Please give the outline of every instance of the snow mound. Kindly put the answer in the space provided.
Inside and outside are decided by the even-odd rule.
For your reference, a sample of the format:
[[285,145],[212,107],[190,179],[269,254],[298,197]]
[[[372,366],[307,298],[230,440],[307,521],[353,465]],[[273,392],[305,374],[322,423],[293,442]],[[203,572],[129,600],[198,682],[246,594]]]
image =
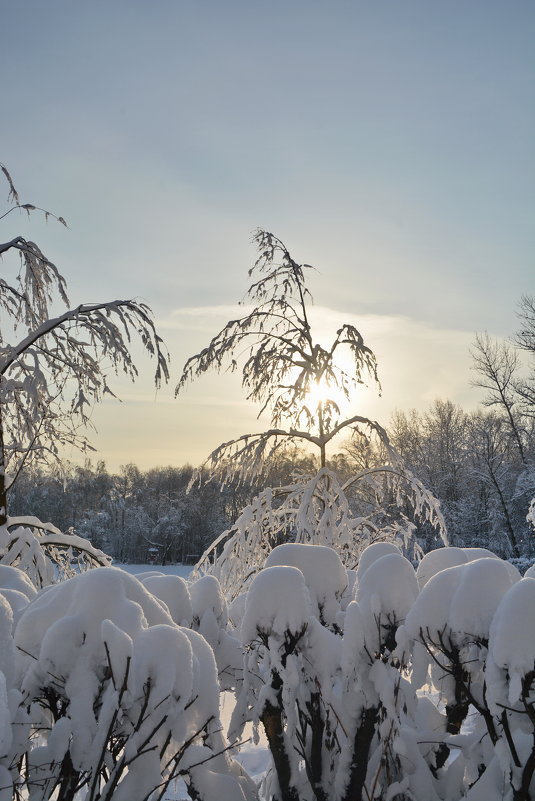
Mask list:
[[417,571],[417,576],[420,587],[423,588],[430,579],[439,572],[448,568],[460,565],[481,558],[489,558],[500,559],[494,553],[487,549],[483,548],[463,548],[448,546],[450,547],[439,548],[429,552],[424,556],[419,565]]
[[357,583],[361,579],[366,570],[378,559],[388,554],[399,554],[400,552],[399,548],[391,542],[376,542],[366,547],[360,556],[357,568]]
[[86,652],[101,641],[101,623],[108,619],[130,636],[151,625],[174,623],[169,614],[139,581],[122,570],[110,567],[92,570],[53,586],[40,593],[27,608],[16,627],[15,638],[17,647],[37,659],[45,654],[50,663],[50,668],[53,672],[58,662],[63,670],[69,670],[80,657],[80,648],[83,643]]
[[[448,625],[452,600],[462,580],[464,564],[458,564],[440,570],[425,582],[416,601],[407,616],[405,626],[408,636],[418,640],[421,630],[434,641],[438,641],[442,633]],[[449,561],[449,555],[445,562]]]
[[265,568],[277,566],[291,566],[299,569],[302,573],[318,618],[329,625],[335,622],[336,616],[340,609],[340,600],[347,587],[348,581],[347,573],[336,551],[328,546],[308,544],[289,543],[275,547],[265,561]]
[[222,593],[220,585],[218,580],[215,576],[207,575],[189,584],[189,592],[191,599],[193,614],[195,620],[201,622],[208,612],[221,628],[227,625],[228,619],[228,611],[226,601]]
[[36,597],[37,592],[33,584],[26,574],[21,570],[15,567],[0,564],[0,590],[13,590],[24,594],[29,601]]
[[502,599],[498,607],[490,628],[489,650],[496,665],[506,670],[511,674],[524,675],[535,669],[535,578],[528,577],[522,579],[511,587]]
[[384,555],[372,563],[363,575],[357,587],[357,600],[362,609],[369,609],[375,615],[383,614],[395,616],[397,620],[403,620],[417,597],[419,590],[414,569],[409,561],[398,552]]
[[449,618],[449,625],[456,634],[466,633],[473,637],[488,639],[489,630],[493,617],[503,597],[512,585],[520,580],[520,574],[513,565],[496,558],[482,558],[466,564],[462,570],[460,583],[452,599]]
[[287,566],[265,567],[253,580],[247,596],[246,607],[241,629],[242,643],[253,642],[259,634],[285,636],[286,632],[295,635],[301,632],[307,625],[312,612],[312,605],[303,574],[298,568]]
[[438,643],[445,634],[460,646],[476,639],[487,640],[494,615],[504,596],[514,584],[520,580],[520,574],[513,566],[497,558],[487,557],[447,568],[435,574],[423,587],[418,598],[407,617],[406,630],[410,637],[418,639],[421,632],[434,643]]
[[141,579],[143,584],[155,597],[164,602],[172,618],[177,625],[191,626],[193,615],[192,605],[187,582],[181,577],[174,575],[155,575],[153,574]]
[[535,564],[534,564],[525,572],[524,577],[527,578],[535,578]]
[[419,593],[419,588],[414,569],[407,559],[398,553],[388,553],[375,561],[365,570],[357,587],[357,601],[363,615],[366,641],[374,650],[380,650],[384,639],[388,637],[388,633],[404,621]]

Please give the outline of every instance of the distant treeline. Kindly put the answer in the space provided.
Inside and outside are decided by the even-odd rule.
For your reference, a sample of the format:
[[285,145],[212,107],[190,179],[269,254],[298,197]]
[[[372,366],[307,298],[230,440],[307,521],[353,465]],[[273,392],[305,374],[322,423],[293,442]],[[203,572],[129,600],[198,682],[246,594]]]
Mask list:
[[73,530],[119,561],[131,563],[153,561],[160,564],[177,562],[194,563],[216,536],[231,525],[243,508],[269,481],[276,485],[292,482],[292,473],[297,465],[305,470],[312,469],[311,460],[304,455],[294,454],[293,458],[279,460],[256,485],[231,484],[224,487],[202,475],[189,487],[195,470],[191,465],[160,467],[142,471],[133,463],[121,467],[119,473],[109,473],[103,460],[93,464],[89,459],[81,466],[70,463],[56,469],[35,469],[21,474],[10,492],[10,516],[31,514],[64,530]]
[[[67,531],[70,527],[121,562],[194,562],[215,537],[231,525],[244,507],[264,487],[290,484],[294,471],[311,472],[315,469],[312,457],[296,450],[275,460],[255,483],[220,486],[216,481],[201,480],[188,490],[193,473],[192,466],[154,468],[143,472],[134,463],[121,467],[119,473],[110,473],[103,462],[81,466],[69,464],[63,471],[37,470],[20,475],[11,492],[11,515],[33,514]],[[531,499],[535,496],[535,429],[533,417],[512,418],[492,411],[468,412],[448,401],[437,400],[427,412],[396,412],[391,422],[388,435],[407,466],[440,499],[452,545],[489,547],[501,556],[534,560],[534,533],[525,519]],[[343,478],[382,462],[384,458],[380,445],[356,434],[329,463]],[[416,531],[425,546],[425,527]]]

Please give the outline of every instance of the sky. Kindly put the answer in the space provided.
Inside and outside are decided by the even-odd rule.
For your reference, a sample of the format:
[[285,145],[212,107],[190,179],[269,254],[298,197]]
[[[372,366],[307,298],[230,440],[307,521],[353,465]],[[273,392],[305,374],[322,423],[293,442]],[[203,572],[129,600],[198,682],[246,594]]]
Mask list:
[[8,166],[23,199],[65,216],[70,228],[11,215],[2,224],[1,241],[20,234],[36,241],[66,276],[73,303],[135,297],[150,304],[171,356],[171,385],[154,394],[149,363],[140,357],[140,379],[134,386],[118,380],[113,385],[124,402],[107,401],[93,413],[98,454],[112,469],[132,461],[143,467],[200,462],[219,442],[265,427],[241,392],[239,376],[213,375],[197,381],[175,400],[172,393],[186,358],[199,350],[224,324],[248,288],[247,271],[256,257],[250,235],[260,225],[283,239],[296,260],[318,268],[309,285],[315,300],[314,326],[320,340],[335,324],[354,323],[377,355],[383,393],[357,392],[354,410],[387,424],[394,408],[425,410],[438,396],[474,409],[480,396],[471,384],[469,347],[477,330],[505,338],[516,330],[515,307],[522,293],[534,293],[535,185],[535,7],[530,0],[395,0],[271,0],[112,0],[75,3],[70,0],[21,0],[1,7],[0,87],[3,111],[0,160]]

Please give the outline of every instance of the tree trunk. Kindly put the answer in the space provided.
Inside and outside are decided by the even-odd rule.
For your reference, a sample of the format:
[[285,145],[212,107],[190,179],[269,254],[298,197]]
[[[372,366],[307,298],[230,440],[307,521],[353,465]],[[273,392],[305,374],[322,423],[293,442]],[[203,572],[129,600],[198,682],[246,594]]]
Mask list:
[[325,723],[321,713],[320,692],[311,694],[310,702],[306,704],[309,713],[311,725],[311,740],[309,760],[307,764],[307,774],[313,791],[317,801],[329,801],[322,785],[323,773],[323,759],[322,761]]
[[2,407],[0,401],[0,526],[5,525],[7,521],[7,490],[5,468],[5,455],[4,434],[4,430],[2,414]]
[[61,770],[61,778],[59,786],[59,792],[57,798],[58,801],[73,801],[77,793],[78,785],[80,778],[80,773],[74,768],[71,757],[68,751],[63,760]]
[[379,711],[379,707],[372,707],[363,711],[360,723],[354,738],[353,753],[351,759],[349,781],[346,787],[343,797],[343,801],[362,801],[365,781],[367,773],[369,753],[372,741],[375,734]]
[[508,507],[502,490],[492,468],[489,466],[489,473],[493,484],[498,495],[504,516],[507,530],[510,541],[514,558],[519,558],[521,554],[515,534],[510,516]]
[[291,783],[291,767],[284,736],[284,727],[282,717],[282,680],[279,674],[273,671],[272,688],[276,691],[277,701],[277,706],[272,705],[269,701],[266,702],[261,718],[273,759],[279,785],[281,801],[300,801],[296,789]]
[[323,403],[321,400],[318,405],[319,428],[320,452],[320,467],[325,469],[326,465],[326,448],[324,427],[323,410]]

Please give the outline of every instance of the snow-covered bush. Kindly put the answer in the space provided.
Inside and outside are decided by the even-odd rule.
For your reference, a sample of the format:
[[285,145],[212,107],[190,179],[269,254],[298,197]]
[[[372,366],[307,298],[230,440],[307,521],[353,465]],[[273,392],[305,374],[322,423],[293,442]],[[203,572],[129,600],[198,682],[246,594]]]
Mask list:
[[[191,582],[151,571],[137,578],[114,568],[95,569],[37,591],[26,575],[15,567],[0,565],[0,801],[124,801],[162,801],[174,780],[181,778],[193,801],[415,801],[529,801],[535,792],[535,577],[521,577],[515,567],[484,550],[445,548],[429,554],[416,570],[393,544],[376,542],[363,552],[356,570],[346,569],[336,551],[324,545],[287,543],[274,548],[244,590],[229,606],[214,575]],[[248,723],[264,734],[273,760],[259,790],[230,754],[228,742],[237,743]],[[229,688],[237,695],[227,741],[221,732],[220,693]]]
[[[43,589],[24,609],[11,640],[11,608],[0,593],[0,636],[3,645],[0,690],[0,779],[5,797],[26,798],[27,791],[32,801],[60,798],[64,801],[124,801],[162,798],[171,781],[183,776],[193,797],[205,801],[251,801],[257,796],[253,783],[229,756],[219,717],[219,687],[214,653],[204,638],[195,631],[177,625],[167,605],[133,576],[112,567],[89,571]],[[173,615],[187,619],[191,604],[187,588],[178,588],[180,607],[173,608]],[[169,583],[153,579],[146,582],[173,601]]]
[[95,547],[86,539],[71,533],[63,533],[50,523],[43,523],[35,517],[13,517],[7,519],[7,524],[0,526],[0,564],[17,567],[24,571],[37,589],[67,578],[91,568],[111,565],[111,558]]
[[[401,659],[395,655],[395,632],[419,590],[413,566],[398,552],[378,558],[363,575],[357,589],[357,598],[344,609],[343,599],[349,579],[336,552],[324,546],[294,544],[275,547],[263,570],[254,578],[247,593],[241,635],[245,650],[243,683],[232,722],[231,736],[238,736],[246,720],[263,725],[273,757],[274,769],[265,786],[266,797],[293,801],[362,798],[370,764],[374,764],[372,782],[376,791],[386,785],[385,769],[392,771],[397,760],[384,752],[401,726],[400,700],[407,694],[414,703],[415,696],[400,671]],[[366,574],[374,573],[367,584]]]
[[[274,760],[262,790],[262,797],[271,801],[358,801],[365,799],[428,801],[499,801],[526,801],[533,798],[535,757],[535,578],[521,578],[516,568],[482,549],[441,549],[429,555],[419,572],[390,544],[373,544],[363,553],[356,573],[344,570],[337,554],[324,546],[297,544],[277,546],[236,604],[243,649],[243,674],[229,736],[239,737],[247,720],[263,728]],[[347,604],[348,587],[353,586],[353,599]]]
[[371,543],[388,539],[412,556],[424,556],[413,536],[414,525],[405,518],[399,522],[391,520],[377,503],[375,510],[363,515],[354,513],[348,494],[360,480],[380,498],[385,491],[392,492],[393,506],[411,506],[415,516],[433,526],[445,543],[446,533],[438,503],[413,476],[398,465],[395,469],[393,465],[366,472],[342,484],[333,471],[321,468],[315,476],[306,478],[288,487],[264,490],[243,511],[232,527],[220,535],[205,552],[195,567],[198,574],[210,574],[216,577],[228,598],[232,600],[239,595],[264,563],[273,548],[284,542],[327,546],[335,550],[347,569],[356,568],[363,550]]

